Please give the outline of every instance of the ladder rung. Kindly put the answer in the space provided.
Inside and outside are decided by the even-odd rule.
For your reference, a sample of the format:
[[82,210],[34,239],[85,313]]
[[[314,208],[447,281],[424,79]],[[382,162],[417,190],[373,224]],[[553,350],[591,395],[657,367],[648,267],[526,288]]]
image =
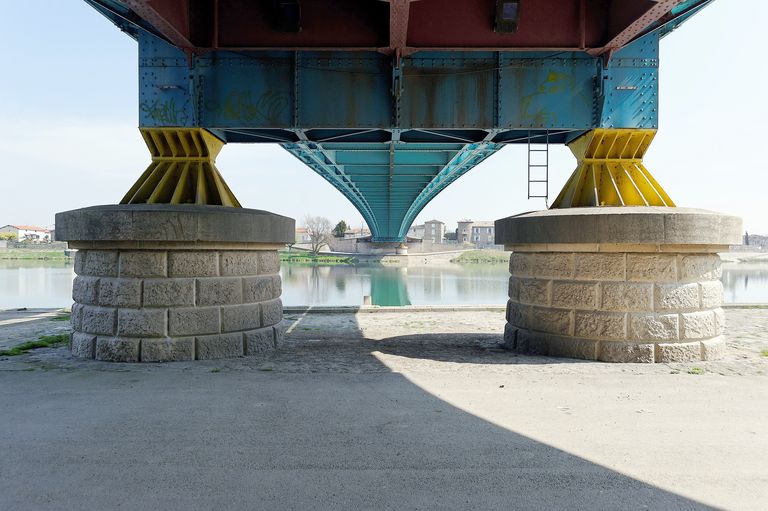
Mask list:
[[548,149],[529,149],[530,152],[548,152]]
[[545,180],[529,180],[529,183],[546,183],[549,181]]
[[548,166],[549,165],[542,164],[538,164],[534,165],[532,164],[528,166],[530,167],[528,168],[547,168]]

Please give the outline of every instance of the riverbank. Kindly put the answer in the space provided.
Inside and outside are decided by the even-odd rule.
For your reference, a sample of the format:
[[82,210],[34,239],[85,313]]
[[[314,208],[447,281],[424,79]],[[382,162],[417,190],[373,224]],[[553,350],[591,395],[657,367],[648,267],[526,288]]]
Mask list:
[[59,249],[54,250],[36,249],[21,249],[10,248],[6,249],[0,250],[0,260],[40,260],[63,261],[69,261],[73,259],[70,254],[72,254],[72,251]]
[[280,261],[291,264],[302,265],[353,265],[359,263],[356,258],[346,255],[341,255],[330,253],[326,253],[314,254],[310,252],[300,251],[278,251]]
[[5,441],[0,462],[0,509],[102,509],[107,501],[110,507],[182,509],[245,507],[254,502],[277,509],[443,508],[526,509],[592,508],[619,509],[632,505],[656,509],[738,508],[759,510],[768,498],[764,467],[768,451],[768,437],[761,434],[768,419],[768,358],[759,353],[768,347],[768,319],[762,311],[727,310],[729,349],[726,361],[671,364],[613,364],[518,355],[499,349],[504,313],[468,309],[457,311],[327,314],[286,311],[287,343],[270,358],[132,365],[71,359],[65,347],[44,348],[0,360],[0,423]]

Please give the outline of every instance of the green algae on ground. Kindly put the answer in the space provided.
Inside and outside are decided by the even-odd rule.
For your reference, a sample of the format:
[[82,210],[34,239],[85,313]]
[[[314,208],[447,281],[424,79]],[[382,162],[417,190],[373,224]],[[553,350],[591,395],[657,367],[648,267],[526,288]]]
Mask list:
[[60,346],[69,342],[70,334],[66,333],[67,334],[62,334],[43,336],[39,337],[38,340],[25,342],[7,350],[0,350],[0,356],[18,356],[35,349]]

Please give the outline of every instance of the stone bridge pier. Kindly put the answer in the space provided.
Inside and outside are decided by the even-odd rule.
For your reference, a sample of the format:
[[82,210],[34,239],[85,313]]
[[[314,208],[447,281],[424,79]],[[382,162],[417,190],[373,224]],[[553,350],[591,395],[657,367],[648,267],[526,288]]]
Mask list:
[[56,214],[57,235],[77,249],[73,295],[71,351],[77,357],[119,362],[158,362],[266,355],[283,341],[281,287],[277,249],[295,239],[295,220],[263,211],[231,207],[182,204],[127,204],[85,208]]
[[496,222],[497,242],[511,250],[509,292],[504,340],[507,347],[518,352],[613,362],[674,362],[717,359],[724,353],[722,296],[720,252],[740,242],[741,222],[739,218],[697,209],[641,206],[637,207],[591,207],[554,209],[509,217]]

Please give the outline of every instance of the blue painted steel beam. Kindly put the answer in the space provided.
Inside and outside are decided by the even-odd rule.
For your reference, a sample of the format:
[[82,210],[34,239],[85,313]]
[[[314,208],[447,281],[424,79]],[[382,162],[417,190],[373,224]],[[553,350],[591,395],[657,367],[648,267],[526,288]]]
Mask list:
[[[419,144],[415,147],[410,144],[327,144],[299,143],[283,144],[284,148],[306,163],[345,195],[363,214],[372,232],[373,242],[394,242],[404,240],[410,225],[421,210],[442,190],[483,160],[498,150],[503,145],[487,142],[461,145]],[[386,161],[430,162],[428,165],[404,166],[399,163],[385,164]],[[319,152],[324,158],[315,157]]]

